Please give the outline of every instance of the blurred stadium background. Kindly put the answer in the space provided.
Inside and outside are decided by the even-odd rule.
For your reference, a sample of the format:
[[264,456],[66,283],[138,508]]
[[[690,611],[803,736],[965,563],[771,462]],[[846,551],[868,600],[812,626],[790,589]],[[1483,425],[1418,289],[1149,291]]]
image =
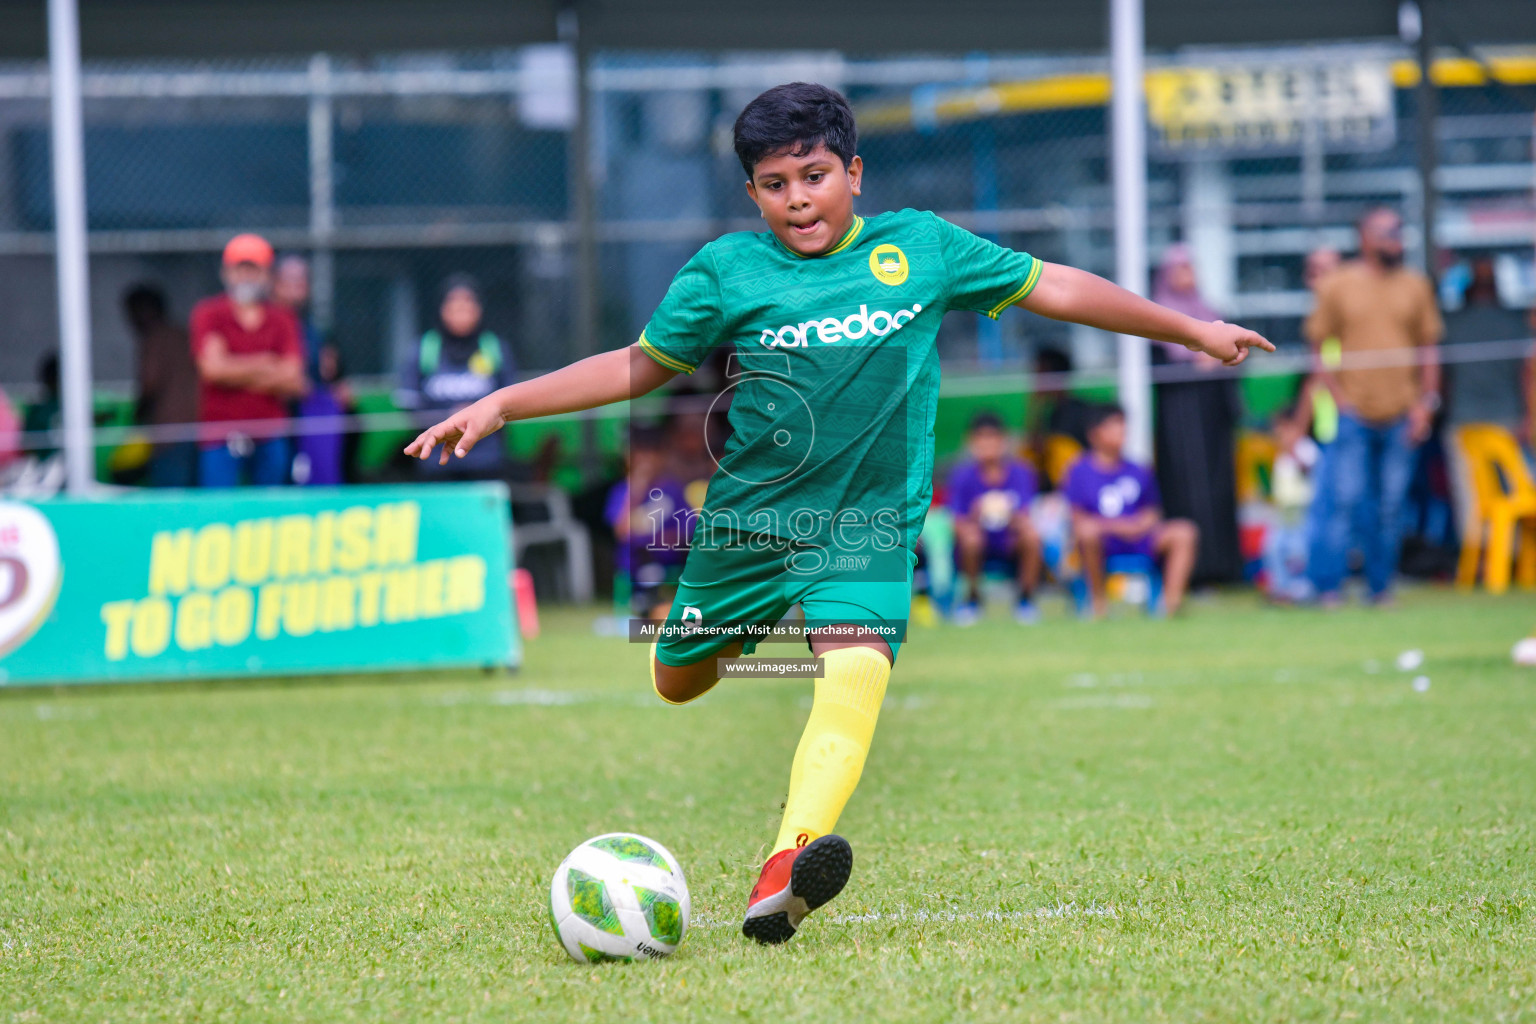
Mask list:
[[[525,372],[545,371],[586,350],[630,343],[681,262],[706,239],[752,222],[727,134],[734,112],[763,86],[802,77],[840,86],[856,102],[872,176],[865,208],[928,207],[1007,244],[1113,276],[1115,269],[1104,11],[1066,18],[1042,4],[960,4],[941,20],[918,16],[919,5],[840,5],[796,29],[762,26],[704,4],[513,5],[372,3],[356,26],[334,5],[181,5],[82,4],[94,381],[101,398],[127,394],[133,346],[116,301],[129,282],[163,280],[179,312],[216,288],[217,252],[232,233],[250,230],[317,257],[316,318],[338,341],[351,373],[385,382],[418,334],[440,278],[453,269],[475,270],[489,289],[488,319],[510,337]],[[1149,4],[1148,249],[1152,257],[1176,238],[1191,242],[1209,301],[1282,342],[1294,342],[1309,301],[1300,277],[1303,253],[1321,243],[1351,249],[1353,218],[1371,202],[1401,205],[1419,261],[1424,235],[1416,49],[1400,41],[1394,3],[1310,4],[1281,19],[1267,3],[1187,4]],[[1515,46],[1523,4],[1427,4],[1443,36],[1435,50],[1436,243],[1455,252],[1494,251],[1513,286],[1530,298],[1532,225],[1531,141],[1536,52]],[[6,2],[0,73],[0,129],[8,140],[0,180],[0,379],[24,398],[40,354],[57,346],[46,68],[41,3]],[[1086,330],[1055,340],[1040,322],[1011,316],[996,324],[948,323],[943,356],[956,371],[1017,365],[1040,340],[1070,341],[1083,367],[1112,365],[1114,347]],[[584,191],[573,132],[582,115],[581,86],[590,119],[590,184]],[[559,42],[561,17],[592,25],[577,44]],[[595,249],[592,294],[581,288],[582,245]],[[584,297],[593,305],[591,328],[582,331]]]
[[[1453,306],[1468,253],[1492,255],[1506,303],[1528,308],[1536,297],[1532,144],[1536,95],[1536,11],[1527,4],[1355,1],[1292,4],[1122,0],[1068,11],[1046,3],[957,2],[937,17],[926,3],[834,3],[791,19],[729,5],[684,2],[367,3],[84,3],[78,4],[88,267],[88,361],[64,357],[65,400],[88,381],[96,478],[110,480],[112,451],[132,438],[134,345],[118,303],[130,283],[159,282],[181,318],[198,298],[218,292],[218,251],[235,232],[254,231],[313,260],[313,319],[339,349],[357,394],[363,479],[399,479],[398,450],[414,422],[391,399],[395,378],[431,317],[440,280],[468,270],[486,285],[486,323],[507,338],[523,376],[633,341],[678,266],[707,239],[755,224],[729,144],[729,124],[744,101],[771,83],[807,78],[843,88],[856,105],[870,177],[862,208],[926,207],[1005,244],[1147,288],[1148,268],[1173,241],[1188,243],[1208,303],[1275,339],[1290,356],[1243,378],[1245,425],[1258,430],[1292,395],[1303,360],[1304,254],[1320,245],[1352,250],[1354,218],[1381,202],[1404,211],[1410,261],[1437,273]],[[3,0],[0,72],[0,386],[22,406],[39,399],[38,361],[61,347],[47,3]],[[982,404],[1021,424],[1031,355],[1046,344],[1071,351],[1083,384],[1145,408],[1145,346],[1016,314],[994,321],[955,317],[945,324],[946,397],[939,423],[941,453],[958,450],[962,424]],[[620,413],[516,427],[507,444],[528,458],[553,434],[563,439],[552,479],[571,494],[619,474]],[[1118,24],[1128,60],[1145,61],[1145,160],[1113,139],[1111,33]],[[52,452],[63,435],[32,433],[23,447]]]

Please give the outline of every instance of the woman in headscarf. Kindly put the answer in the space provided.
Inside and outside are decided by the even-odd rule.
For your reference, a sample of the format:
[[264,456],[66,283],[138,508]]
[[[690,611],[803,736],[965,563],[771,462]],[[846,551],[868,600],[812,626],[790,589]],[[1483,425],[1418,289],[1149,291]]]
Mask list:
[[[1178,345],[1154,344],[1153,357],[1160,376],[1173,378],[1156,386],[1154,429],[1156,471],[1167,517],[1191,519],[1199,526],[1200,545],[1191,581],[1195,585],[1239,581],[1243,572],[1236,503],[1235,434],[1242,412],[1236,379],[1218,372],[1221,364],[1205,355],[1194,353]],[[1166,249],[1153,287],[1153,301],[1196,318],[1211,321],[1222,317],[1201,298],[1189,248],[1179,243]]]
[[[483,308],[479,284],[468,274],[453,274],[442,284],[435,326],[422,336],[411,359],[401,368],[396,400],[399,407],[422,411],[423,422],[432,422],[515,381],[515,370],[509,348],[497,335],[483,327]],[[444,468],[434,460],[416,460],[416,466],[423,475],[500,479],[505,473],[505,447],[500,442],[477,445],[463,458],[453,460]]]

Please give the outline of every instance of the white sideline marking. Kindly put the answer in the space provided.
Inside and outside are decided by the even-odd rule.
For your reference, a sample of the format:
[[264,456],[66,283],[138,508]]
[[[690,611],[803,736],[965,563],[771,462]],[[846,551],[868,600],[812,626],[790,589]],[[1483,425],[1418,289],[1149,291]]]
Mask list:
[[[823,919],[835,924],[886,923],[930,923],[1005,922],[1026,920],[1075,917],[1079,916],[1117,918],[1117,914],[1113,907],[1098,905],[1080,907],[1075,904],[1059,904],[1052,906],[1020,911],[1001,911],[997,910],[972,912],[905,910],[859,914],[832,915]],[[690,923],[690,927],[708,929],[740,927],[740,921],[728,921],[699,916]]]
[[1067,710],[1102,709],[1143,709],[1152,707],[1155,703],[1152,697],[1144,694],[1122,693],[1056,699],[1049,702],[1050,707]]
[[[454,691],[424,698],[424,703],[430,706],[448,707],[471,705],[557,707],[588,704],[634,707],[668,707],[651,692],[565,691],[529,687],[521,689],[503,689],[487,692]],[[932,704],[928,697],[920,695],[886,696],[882,710],[920,710]],[[800,699],[800,707],[807,709],[811,707],[811,698],[805,697]],[[39,717],[63,717],[59,715],[48,716],[39,711]]]
[[73,721],[93,719],[97,717],[97,711],[94,707],[84,706],[39,704],[34,706],[34,713],[36,718],[41,721]]
[[653,694],[583,691],[564,691],[535,688],[505,689],[482,693],[458,691],[429,697],[424,702],[430,705],[447,707],[464,705],[485,704],[496,706],[523,706],[554,707],[584,704],[605,704],[621,706],[666,706]]

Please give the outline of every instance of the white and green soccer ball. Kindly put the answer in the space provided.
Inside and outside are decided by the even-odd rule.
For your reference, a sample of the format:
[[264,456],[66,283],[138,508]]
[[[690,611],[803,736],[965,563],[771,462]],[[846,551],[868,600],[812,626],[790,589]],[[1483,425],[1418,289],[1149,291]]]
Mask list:
[[654,840],[630,833],[611,833],[591,838],[574,849],[559,866],[550,885],[550,914],[555,933],[566,952],[580,964],[662,958],[674,953],[683,940],[690,916],[690,898],[682,870],[670,852]]

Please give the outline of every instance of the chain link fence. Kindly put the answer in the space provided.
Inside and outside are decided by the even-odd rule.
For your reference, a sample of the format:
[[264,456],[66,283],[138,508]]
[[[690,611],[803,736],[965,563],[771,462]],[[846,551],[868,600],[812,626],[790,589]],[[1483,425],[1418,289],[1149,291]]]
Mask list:
[[[353,375],[381,394],[434,316],[440,281],[466,271],[484,284],[487,325],[508,339],[520,373],[548,370],[578,354],[579,238],[583,229],[572,172],[579,78],[570,51],[544,46],[503,53],[405,56],[364,62],[321,56],[259,62],[88,66],[84,84],[96,381],[103,390],[131,391],[134,349],[118,300],[129,285],[148,280],[165,289],[177,316],[217,289],[217,251],[234,232],[256,231],[315,260],[315,317]],[[835,54],[698,56],[600,53],[587,73],[597,282],[596,345],[607,349],[631,342],[685,258],[719,232],[759,226],[729,141],[737,110],[764,86],[811,78],[843,88],[859,111],[867,182],[860,209],[928,208],[1007,245],[1107,275],[1114,270],[1107,125],[1108,69],[1103,57],[844,58]],[[1423,248],[1412,64],[1402,47],[1387,45],[1171,55],[1148,63],[1151,134],[1149,245],[1153,266],[1172,242],[1186,243],[1208,304],[1292,345],[1310,301],[1302,270],[1310,249],[1353,247],[1352,221],[1371,204],[1388,203],[1405,212],[1412,260]],[[1491,253],[1509,304],[1531,303],[1532,123],[1536,89],[1492,83],[1473,66],[1438,90],[1438,242],[1454,254]],[[0,383],[26,398],[39,361],[56,347],[46,69],[31,65],[0,68],[0,345]],[[951,317],[940,350],[952,372],[1016,370],[1043,344],[1072,350],[1081,369],[1113,363],[1112,338],[1011,313],[998,322]],[[1501,65],[1536,82],[1531,54],[1508,54]]]

